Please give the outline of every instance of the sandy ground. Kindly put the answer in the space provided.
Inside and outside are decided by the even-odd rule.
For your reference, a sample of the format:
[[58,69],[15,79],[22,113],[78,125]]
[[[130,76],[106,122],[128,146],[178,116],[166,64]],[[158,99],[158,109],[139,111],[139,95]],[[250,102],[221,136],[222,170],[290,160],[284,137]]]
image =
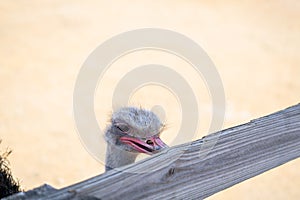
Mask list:
[[[86,1],[66,0],[62,1],[50,0],[43,1],[1,0],[0,8],[0,137],[3,141],[1,145],[2,150],[8,147],[14,150],[10,158],[13,174],[19,179],[25,190],[47,183],[59,188],[91,177],[103,172],[103,165],[95,160],[83,147],[77,134],[73,118],[72,101],[75,80],[82,64],[89,54],[100,44],[114,35],[137,28],[150,27],[164,28],[179,32],[191,38],[203,47],[215,64],[221,76],[225,90],[227,107],[224,128],[239,124],[298,103],[300,98],[300,58],[299,54],[300,40],[300,4],[298,0],[279,1],[231,1],[225,3],[221,1],[112,1],[111,5],[104,1],[90,0]],[[230,188],[211,197],[209,199],[300,199],[300,160],[298,159]],[[103,88],[98,91],[96,97],[96,113],[101,126],[105,126],[110,109],[110,92],[120,76],[128,69],[144,62],[147,55],[141,56],[136,53],[117,63],[103,80]],[[168,92],[163,98],[156,87],[141,91],[133,98],[135,102],[146,107],[159,102],[166,110],[166,117],[171,125],[167,133],[176,132],[179,120],[176,101]],[[206,119],[209,115],[209,95],[200,93],[200,98],[205,99],[203,107],[204,124],[210,123]],[[188,70],[181,71],[194,86],[203,84],[202,80],[195,80]],[[166,55],[157,55],[155,51],[152,56],[158,64]],[[174,58],[174,69],[181,63]],[[117,65],[126,65],[120,72]]]

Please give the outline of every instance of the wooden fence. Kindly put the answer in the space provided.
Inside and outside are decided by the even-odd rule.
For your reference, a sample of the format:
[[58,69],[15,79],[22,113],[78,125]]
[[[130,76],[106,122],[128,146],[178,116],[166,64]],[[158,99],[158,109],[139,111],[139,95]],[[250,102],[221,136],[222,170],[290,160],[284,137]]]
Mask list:
[[300,104],[299,104],[264,117],[253,120],[248,123],[214,133],[194,142],[172,147],[161,153],[139,162],[95,177],[62,189],[55,189],[47,185],[25,193],[20,193],[7,198],[11,200],[18,199],[51,199],[55,200],[78,199],[100,199],[104,200],[115,199],[203,199],[234,185],[283,164],[300,156]]

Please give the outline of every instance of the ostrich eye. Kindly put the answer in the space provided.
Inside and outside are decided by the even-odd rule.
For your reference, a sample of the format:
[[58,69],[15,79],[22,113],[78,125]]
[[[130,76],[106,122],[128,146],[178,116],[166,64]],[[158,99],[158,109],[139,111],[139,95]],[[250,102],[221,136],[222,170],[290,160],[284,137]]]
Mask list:
[[128,133],[130,129],[128,126],[129,125],[123,124],[116,124],[115,127],[124,133]]
[[153,145],[153,141],[149,140],[146,140],[146,143],[150,145]]

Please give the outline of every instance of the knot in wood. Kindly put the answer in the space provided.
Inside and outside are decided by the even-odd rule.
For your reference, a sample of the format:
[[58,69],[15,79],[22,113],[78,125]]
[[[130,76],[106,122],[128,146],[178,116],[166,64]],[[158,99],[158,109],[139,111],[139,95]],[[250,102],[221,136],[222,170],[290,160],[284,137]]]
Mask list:
[[175,172],[175,168],[171,167],[173,168],[170,168],[168,172],[168,176],[172,176]]

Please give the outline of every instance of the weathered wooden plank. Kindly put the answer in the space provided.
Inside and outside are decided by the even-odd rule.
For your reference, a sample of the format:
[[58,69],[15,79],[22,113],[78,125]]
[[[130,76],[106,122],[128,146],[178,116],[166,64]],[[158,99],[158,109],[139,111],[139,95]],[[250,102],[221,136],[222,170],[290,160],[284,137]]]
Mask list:
[[[113,170],[109,172],[49,194],[46,199],[86,199],[89,197],[95,199],[202,199],[252,177],[299,157],[300,155],[300,104],[261,118],[257,119],[245,124],[215,133],[189,144],[185,144],[170,148],[164,152],[141,161],[139,163],[124,167],[119,170]],[[177,157],[176,161],[172,161],[173,157]],[[214,144],[213,148],[208,144]]]
[[24,192],[20,192],[16,194],[9,196],[3,199],[8,200],[21,200],[32,199],[36,199],[41,198],[45,196],[49,196],[52,192],[57,191],[57,190],[49,185],[45,184],[41,186],[32,190],[31,190]]

